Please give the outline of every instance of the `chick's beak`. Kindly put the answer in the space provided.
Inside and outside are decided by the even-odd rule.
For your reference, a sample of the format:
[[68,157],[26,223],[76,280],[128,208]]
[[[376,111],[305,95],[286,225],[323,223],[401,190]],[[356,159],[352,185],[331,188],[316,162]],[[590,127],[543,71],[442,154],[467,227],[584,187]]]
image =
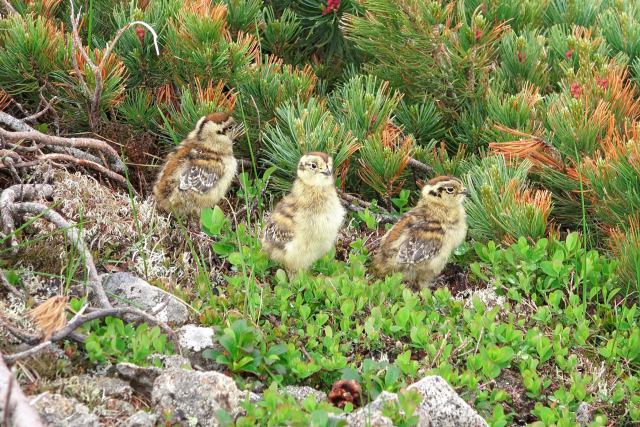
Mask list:
[[332,174],[332,169],[330,168],[328,168],[323,172],[322,173],[327,176],[331,176]]
[[469,190],[465,188],[466,189],[462,189],[464,190],[458,194],[461,194],[465,196],[469,196],[470,194]]

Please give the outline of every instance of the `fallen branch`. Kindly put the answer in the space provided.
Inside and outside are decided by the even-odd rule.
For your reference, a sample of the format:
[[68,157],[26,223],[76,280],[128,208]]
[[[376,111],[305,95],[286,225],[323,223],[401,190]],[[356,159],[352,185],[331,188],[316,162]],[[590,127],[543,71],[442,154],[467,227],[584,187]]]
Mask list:
[[17,238],[15,234],[15,225],[14,216],[11,207],[17,202],[25,200],[33,200],[39,195],[45,198],[51,198],[53,194],[53,187],[49,185],[39,184],[26,184],[22,185],[15,185],[4,190],[0,195],[0,221],[2,224],[3,235],[10,238],[12,250],[17,250],[18,245]]
[[105,308],[110,308],[111,305],[105,293],[91,254],[86,246],[81,232],[76,228],[75,224],[70,223],[59,214],[44,204],[24,201],[25,200],[32,200],[39,196],[51,198],[53,194],[53,186],[42,184],[31,184],[27,185],[15,185],[3,191],[0,195],[0,218],[2,222],[4,235],[11,236],[12,247],[17,247],[17,240],[15,236],[15,219],[25,214],[35,215],[47,220],[64,231],[68,239],[84,258],[88,276],[88,282],[100,305]]
[[126,188],[127,188],[126,180],[123,176],[112,171],[97,163],[87,160],[82,159],[66,154],[55,154],[45,154],[40,156],[34,160],[27,162],[14,163],[16,164],[12,165],[16,168],[23,168],[32,167],[47,161],[62,161],[71,162],[79,166],[86,167],[105,175]]
[[0,357],[0,399],[2,412],[0,418],[5,426],[24,427],[41,427],[44,425],[37,411],[30,405],[27,397],[22,391],[18,383],[9,369],[6,365],[2,357]]
[[[7,322],[0,319],[0,326],[12,335],[23,343],[31,346],[36,345],[42,341],[42,335],[33,335],[28,333],[23,330],[16,327]],[[77,332],[72,332],[74,333],[69,334],[67,338],[76,342],[83,343],[87,337]]]
[[375,217],[378,223],[382,224],[395,222],[399,219],[392,215],[382,208],[375,205],[375,209],[382,211],[382,213],[375,212],[373,211],[374,207],[372,203],[363,200],[355,196],[339,191],[339,196],[344,203],[346,208],[354,212],[363,212],[367,209],[369,209],[370,214]]
[[421,172],[423,172],[427,174],[431,174],[434,172],[433,168],[429,166],[424,163],[417,160],[413,158],[410,158],[408,164],[410,167]]
[[39,203],[29,202],[14,204],[10,209],[16,214],[29,214],[38,216],[47,220],[66,233],[67,238],[84,258],[88,277],[88,282],[101,307],[110,308],[111,305],[101,284],[93,258],[90,252],[86,246],[81,232],[76,228],[76,224],[70,223],[59,214],[45,205]]
[[[107,155],[110,159],[113,165],[122,164],[116,151],[104,141],[91,138],[77,137],[62,137],[44,134],[34,129],[27,131],[19,131],[13,132],[0,128],[0,136],[9,141],[30,140],[42,143],[46,145],[50,145],[75,148],[94,149]],[[18,120],[0,111],[0,123],[5,123],[8,119],[2,116],[7,116],[12,119]],[[121,169],[124,170],[123,164]]]
[[175,337],[175,333],[167,324],[156,319],[151,315],[143,311],[133,307],[118,307],[120,308],[97,309],[84,315],[80,311],[65,327],[55,333],[47,340],[27,350],[17,353],[3,356],[6,363],[11,364],[17,361],[34,355],[47,348],[54,343],[67,338],[77,329],[86,323],[95,320],[110,316],[122,318],[124,315],[130,314],[141,317],[146,322],[157,326],[166,334],[178,345],[178,343]]
[[22,300],[24,297],[20,291],[10,284],[10,283],[6,277],[4,271],[0,270],[0,287],[4,289],[11,294],[12,294],[16,297]]
[[54,96],[51,100],[47,101],[44,106],[43,109],[36,113],[30,115],[21,120],[24,122],[33,121],[35,121],[36,120],[43,115],[51,108],[53,104],[57,99],[58,98]]
[[1,0],[7,16],[13,15],[17,15],[17,11],[13,7],[10,2],[9,0]]

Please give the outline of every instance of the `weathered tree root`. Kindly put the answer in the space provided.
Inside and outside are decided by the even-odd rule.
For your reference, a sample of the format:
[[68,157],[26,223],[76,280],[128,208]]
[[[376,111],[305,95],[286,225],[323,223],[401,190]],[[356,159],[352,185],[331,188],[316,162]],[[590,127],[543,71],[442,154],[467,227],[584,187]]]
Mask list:
[[[107,143],[98,139],[81,137],[71,137],[71,138],[49,135],[40,132],[30,126],[23,120],[18,119],[4,112],[0,112],[0,122],[15,131],[10,131],[0,127],[0,140],[16,142],[23,140],[31,140],[46,146],[60,147],[66,150],[66,154],[97,164],[100,158],[83,151],[87,149],[94,150],[101,156],[105,156],[109,161],[102,166],[110,169],[119,174],[125,172],[125,165],[120,159],[117,152]],[[125,180],[123,176],[119,175],[121,180]]]

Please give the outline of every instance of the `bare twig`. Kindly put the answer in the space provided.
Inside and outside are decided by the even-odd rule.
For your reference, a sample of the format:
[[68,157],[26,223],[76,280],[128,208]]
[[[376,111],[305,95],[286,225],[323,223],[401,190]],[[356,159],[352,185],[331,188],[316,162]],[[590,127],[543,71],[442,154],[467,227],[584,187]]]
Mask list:
[[19,360],[35,355],[43,350],[48,348],[54,344],[50,339],[39,344],[24,351],[17,353],[9,355],[3,355],[4,362],[10,365],[14,363]]
[[0,124],[6,125],[12,129],[16,131],[28,132],[35,131],[32,127],[25,123],[21,120],[6,113],[0,111]]
[[433,168],[429,166],[424,163],[417,160],[413,158],[410,158],[408,164],[410,167],[416,170],[423,172],[427,174],[430,174],[434,172]]
[[115,45],[125,31],[135,25],[142,25],[150,31],[153,37],[154,46],[156,50],[156,54],[160,56],[157,34],[153,28],[148,24],[142,21],[133,21],[128,23],[117,31],[112,41],[108,43],[99,64],[94,63],[84,48],[79,33],[79,26],[81,9],[76,16],[74,8],[73,1],[70,0],[71,10],[72,38],[72,45],[74,50],[79,52],[92,71],[95,81],[95,88],[92,95],[90,91],[75,59],[74,60],[74,68],[83,89],[88,95],[92,96],[90,105],[89,118],[91,128],[95,129],[99,121],[99,108],[100,100],[103,88],[102,72]]
[[3,6],[6,12],[7,16],[12,15],[17,15],[17,11],[13,7],[9,1],[10,0],[1,0]]
[[[373,205],[369,202],[367,202],[355,196],[339,191],[339,195],[343,202],[346,208],[354,212],[362,212],[368,209],[372,209]],[[371,211],[370,212],[371,215],[376,218],[377,222],[380,224],[391,223],[396,222],[398,218],[390,214],[384,209],[380,207],[375,207],[380,210],[384,213],[379,213]]]
[[4,271],[0,269],[0,287],[1,287],[18,298],[23,299],[24,297],[21,292],[17,290],[14,286],[11,285],[5,275]]
[[57,99],[58,98],[54,96],[53,98],[46,103],[42,110],[38,112],[28,116],[23,119],[22,120],[26,122],[29,121],[34,121],[46,113]]
[[42,427],[43,424],[37,411],[31,407],[27,398],[23,393],[13,375],[4,362],[2,357],[0,357],[0,395],[7,398],[2,406],[3,410],[2,418],[4,421],[4,425],[18,427]]
[[56,342],[60,341],[67,338],[77,329],[86,323],[95,320],[110,316],[122,318],[125,314],[130,314],[141,317],[144,321],[157,326],[166,334],[171,337],[176,345],[178,344],[175,338],[175,332],[167,325],[163,322],[159,321],[152,316],[145,312],[133,307],[120,307],[116,308],[100,309],[92,311],[85,315],[80,312],[63,328],[55,333],[47,340],[27,350],[10,355],[4,355],[4,361],[9,364],[15,363],[17,361],[34,355]]
[[[21,183],[21,179],[15,167],[15,161],[13,156],[4,156],[6,157],[0,159],[1,160],[0,164],[4,165],[9,171],[14,181]],[[1,151],[8,151],[6,150],[0,150]]]
[[[98,164],[109,164],[104,161],[104,156],[100,152],[101,156],[99,157],[91,154],[82,150],[70,147],[52,146],[47,146],[49,150],[57,153],[70,155],[80,160],[84,160]],[[120,163],[118,166],[111,164],[113,170],[120,171],[124,171],[124,167]]]
[[72,243],[84,258],[88,276],[88,282],[100,305],[110,309],[111,305],[101,284],[91,253],[86,246],[83,237],[82,232],[77,229],[74,224],[70,223],[59,214],[45,205],[39,203],[29,202],[15,204],[10,208],[14,213],[21,214],[28,214],[40,216],[64,231],[67,237]]
[[93,258],[85,243],[81,232],[76,228],[74,224],[70,223],[55,211],[43,204],[23,201],[35,199],[38,194],[49,199],[53,193],[53,185],[31,184],[29,185],[16,185],[4,190],[0,196],[0,217],[2,221],[4,234],[12,237],[12,246],[17,245],[15,239],[15,219],[17,215],[30,214],[42,217],[63,230],[68,238],[85,259],[89,283],[91,288],[102,307],[110,309],[111,305],[104,291],[94,263]]
[[[16,327],[7,322],[0,319],[0,325],[7,331],[12,335],[23,343],[30,345],[36,345],[42,341],[42,335],[33,335],[28,333],[23,330]],[[69,334],[67,338],[77,342],[82,343],[85,341],[86,337],[79,333],[74,332]]]
[[38,164],[48,161],[62,161],[71,162],[79,166],[90,168],[105,175],[126,188],[127,186],[126,179],[121,175],[108,169],[101,165],[88,160],[80,159],[67,154],[59,154],[51,153],[40,156],[34,160],[27,162],[16,163],[13,167],[22,168],[32,167]]
[[0,128],[0,139],[5,139],[9,141],[16,141],[24,139],[36,141],[49,146],[54,151],[62,151],[77,158],[90,161],[94,163],[100,163],[100,158],[80,150],[83,149],[92,149],[102,154],[106,154],[110,161],[108,162],[103,162],[105,166],[109,166],[115,171],[120,173],[124,172],[125,168],[124,164],[120,159],[117,152],[110,145],[103,141],[92,138],[77,138],[73,137],[69,138],[47,135],[36,130],[23,121],[3,112],[0,112],[0,124],[6,125],[17,132],[11,132]]
[[10,236],[11,246],[15,252],[18,245],[17,238],[14,233],[15,229],[15,222],[11,208],[17,201],[32,200],[39,195],[46,198],[50,198],[53,193],[53,187],[49,185],[37,184],[27,184],[23,185],[15,185],[4,190],[0,195],[0,221],[2,224],[3,235]]

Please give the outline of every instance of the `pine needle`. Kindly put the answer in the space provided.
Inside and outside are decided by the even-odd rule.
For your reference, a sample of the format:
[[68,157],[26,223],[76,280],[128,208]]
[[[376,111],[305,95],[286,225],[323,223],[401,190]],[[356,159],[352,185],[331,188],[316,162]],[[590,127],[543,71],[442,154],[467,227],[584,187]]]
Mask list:
[[44,339],[47,339],[57,331],[61,329],[66,325],[67,321],[65,310],[67,306],[68,298],[65,296],[56,296],[49,299],[37,307],[28,312],[28,316],[33,319],[34,323],[44,335]]

